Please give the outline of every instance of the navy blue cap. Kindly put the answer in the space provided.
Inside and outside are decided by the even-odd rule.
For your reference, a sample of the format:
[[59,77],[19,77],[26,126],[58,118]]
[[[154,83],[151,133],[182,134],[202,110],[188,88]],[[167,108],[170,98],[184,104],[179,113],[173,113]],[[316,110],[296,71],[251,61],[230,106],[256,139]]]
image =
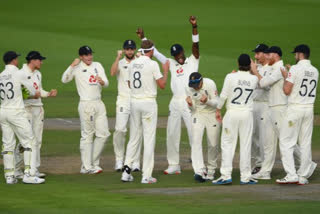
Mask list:
[[88,55],[94,53],[92,49],[88,46],[83,46],[79,48],[79,52],[78,50],[80,56],[84,55]]
[[175,56],[182,52],[183,51],[184,51],[183,47],[179,44],[175,44],[173,45],[172,45],[170,49],[171,53],[171,56]]
[[307,55],[310,55],[310,49],[308,45],[302,44],[297,46],[296,46],[293,52],[291,53],[303,53]]
[[11,61],[15,59],[19,56],[21,55],[13,51],[9,51],[7,52],[3,55],[3,60],[5,64],[9,64]]
[[249,55],[247,54],[241,54],[238,58],[238,62],[239,66],[249,66],[251,64],[251,60]]
[[47,58],[45,57],[40,54],[40,52],[36,51],[30,51],[26,57],[27,62],[28,61],[33,60],[38,60],[36,59],[40,60],[44,60]]
[[190,74],[189,79],[189,87],[195,88],[198,87],[202,79],[202,75],[198,72],[194,72]]
[[123,49],[136,49],[136,43],[132,40],[126,40],[123,45]]
[[267,50],[266,49],[265,53],[277,53],[281,58],[282,54],[282,51],[280,47],[276,46],[272,46]]
[[268,48],[268,46],[264,44],[258,44],[255,48],[255,49],[251,51],[257,53],[260,52],[265,52]]

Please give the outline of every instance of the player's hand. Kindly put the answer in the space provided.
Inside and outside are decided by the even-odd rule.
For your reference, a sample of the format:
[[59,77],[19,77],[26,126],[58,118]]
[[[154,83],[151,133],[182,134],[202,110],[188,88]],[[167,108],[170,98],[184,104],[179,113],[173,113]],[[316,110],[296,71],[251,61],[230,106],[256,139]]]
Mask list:
[[287,68],[280,68],[283,78],[286,79],[288,75],[288,73],[286,69]]
[[207,96],[203,94],[200,99],[200,102],[204,104],[207,102],[208,98]]
[[216,120],[220,123],[222,123],[222,118],[220,109],[216,109],[216,113],[215,117],[216,115]]
[[123,52],[122,50],[118,50],[117,53],[117,57],[119,60],[122,56]]
[[77,66],[80,62],[81,60],[78,58],[77,58],[72,62],[71,67],[73,67]]
[[99,83],[102,87],[105,83],[100,76],[97,75],[95,78],[98,83]]
[[40,91],[36,91],[35,96],[34,94],[34,99],[37,99],[41,97],[41,95]]
[[141,39],[145,38],[144,33],[144,32],[143,28],[139,27],[136,31],[137,36]]
[[193,104],[192,105],[192,100],[190,96],[189,95],[186,99],[186,101],[189,107],[190,105],[190,108]]
[[290,64],[286,64],[285,66],[288,71],[291,69],[291,65]]
[[192,25],[192,26],[196,26],[197,24],[197,20],[195,16],[190,16],[189,21]]
[[53,89],[49,92],[48,97],[56,97],[57,95],[57,90],[55,89]]
[[256,75],[258,73],[257,69],[257,65],[256,62],[251,59],[251,64],[250,65],[252,74]]

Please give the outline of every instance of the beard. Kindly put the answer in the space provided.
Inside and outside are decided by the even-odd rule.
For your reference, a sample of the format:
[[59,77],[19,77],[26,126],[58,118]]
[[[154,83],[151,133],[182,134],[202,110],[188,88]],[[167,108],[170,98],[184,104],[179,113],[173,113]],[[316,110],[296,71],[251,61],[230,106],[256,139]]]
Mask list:
[[126,55],[125,55],[127,59],[132,60],[134,57],[134,53],[132,56]]

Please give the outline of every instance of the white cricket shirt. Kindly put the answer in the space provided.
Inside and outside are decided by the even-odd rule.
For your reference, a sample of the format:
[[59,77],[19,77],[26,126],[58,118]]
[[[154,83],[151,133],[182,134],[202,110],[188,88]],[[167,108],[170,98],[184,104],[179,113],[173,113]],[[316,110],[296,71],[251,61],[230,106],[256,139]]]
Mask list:
[[122,97],[130,98],[130,89],[128,85],[129,73],[129,67],[131,62],[129,62],[124,58],[119,61],[118,66],[117,78],[118,84],[118,95]]
[[100,100],[101,96],[102,86],[94,79],[97,75],[101,77],[105,84],[103,87],[107,87],[109,84],[108,80],[105,73],[104,69],[100,63],[98,62],[92,62],[89,66],[84,63],[81,61],[77,66],[73,67],[69,66],[67,70],[64,73],[62,77],[62,81],[63,83],[67,83],[71,81],[75,78],[76,85],[79,96],[81,101],[89,101]]
[[22,85],[29,90],[31,96],[34,96],[36,91],[35,90],[28,80],[26,75],[14,65],[6,65],[4,70],[0,75],[0,90],[1,104],[1,108],[14,109],[24,109],[24,105],[22,93]]
[[[254,101],[259,102],[265,102],[267,103],[269,99],[269,93],[270,87],[262,88],[258,86],[254,92],[253,98],[254,96]],[[271,69],[271,68],[268,64],[264,65],[258,64],[258,69],[257,67],[259,74],[263,77],[268,76]]]
[[233,109],[242,110],[248,110],[253,111],[253,93],[257,86],[258,82],[258,78],[254,75],[250,74],[250,72],[242,71],[236,71],[238,72],[228,74],[225,79],[222,91],[220,95],[220,100],[219,100],[217,108],[221,109],[227,99],[227,110]]
[[292,91],[288,98],[288,103],[291,104],[314,104],[316,97],[316,87],[318,82],[319,74],[318,70],[313,66],[311,64],[310,60],[300,60],[297,64],[292,66],[289,71],[288,76],[286,80],[294,84],[293,85]]
[[157,80],[163,77],[162,72],[161,74],[160,69],[158,63],[155,61],[146,56],[140,56],[140,57],[132,61],[131,64],[129,71],[129,77],[131,93],[131,98],[141,99],[145,99],[156,98],[157,94],[157,84],[156,80]]
[[188,86],[189,78],[190,74],[194,72],[198,72],[199,63],[199,59],[196,59],[194,55],[189,56],[191,57],[186,58],[186,59],[183,65],[179,64],[176,60],[172,59],[169,58],[170,65],[171,79],[171,90],[173,94],[173,96],[180,97],[186,97],[186,92],[185,87]]

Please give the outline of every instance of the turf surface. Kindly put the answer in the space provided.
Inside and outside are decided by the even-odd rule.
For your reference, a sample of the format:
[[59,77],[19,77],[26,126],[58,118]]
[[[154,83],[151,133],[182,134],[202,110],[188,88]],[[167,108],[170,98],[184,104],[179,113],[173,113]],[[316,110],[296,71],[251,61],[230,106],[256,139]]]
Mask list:
[[[188,16],[192,14],[198,17],[200,37],[200,72],[206,76],[215,80],[220,91],[225,75],[236,67],[236,58],[243,52],[250,53],[257,44],[262,42],[282,47],[285,63],[294,63],[294,58],[290,53],[295,45],[302,43],[310,44],[311,50],[311,60],[315,66],[320,67],[320,15],[318,11],[320,2],[316,0],[281,0],[259,1],[252,0],[236,1],[201,0],[197,1],[186,0],[172,1],[168,0],[158,1],[141,0],[137,1],[128,0],[116,1],[92,0],[93,1],[63,0],[47,1],[33,0],[27,1],[18,0],[14,1],[2,1],[0,9],[0,54],[8,50],[15,50],[25,56],[29,50],[39,50],[47,58],[41,70],[43,74],[43,84],[45,89],[58,88],[59,96],[55,99],[47,99],[45,103],[46,117],[77,117],[77,109],[78,97],[74,83],[63,85],[60,80],[63,72],[77,55],[78,48],[86,43],[95,50],[95,59],[103,64],[111,82],[109,88],[103,90],[103,100],[106,104],[109,116],[115,116],[116,88],[116,79],[109,76],[109,69],[116,56],[116,51],[122,47],[123,41],[129,38],[138,40],[134,32],[138,26],[144,27],[147,37],[155,41],[156,45],[160,51],[169,56],[169,47],[174,43],[181,43],[185,48],[187,54],[191,54],[191,27],[188,21]],[[171,95],[169,87],[163,91],[160,91],[158,97],[159,115],[168,115],[168,105]],[[318,97],[315,112],[320,113],[320,102]],[[24,63],[24,57],[21,57],[20,62]],[[4,67],[1,60],[0,67]]]

